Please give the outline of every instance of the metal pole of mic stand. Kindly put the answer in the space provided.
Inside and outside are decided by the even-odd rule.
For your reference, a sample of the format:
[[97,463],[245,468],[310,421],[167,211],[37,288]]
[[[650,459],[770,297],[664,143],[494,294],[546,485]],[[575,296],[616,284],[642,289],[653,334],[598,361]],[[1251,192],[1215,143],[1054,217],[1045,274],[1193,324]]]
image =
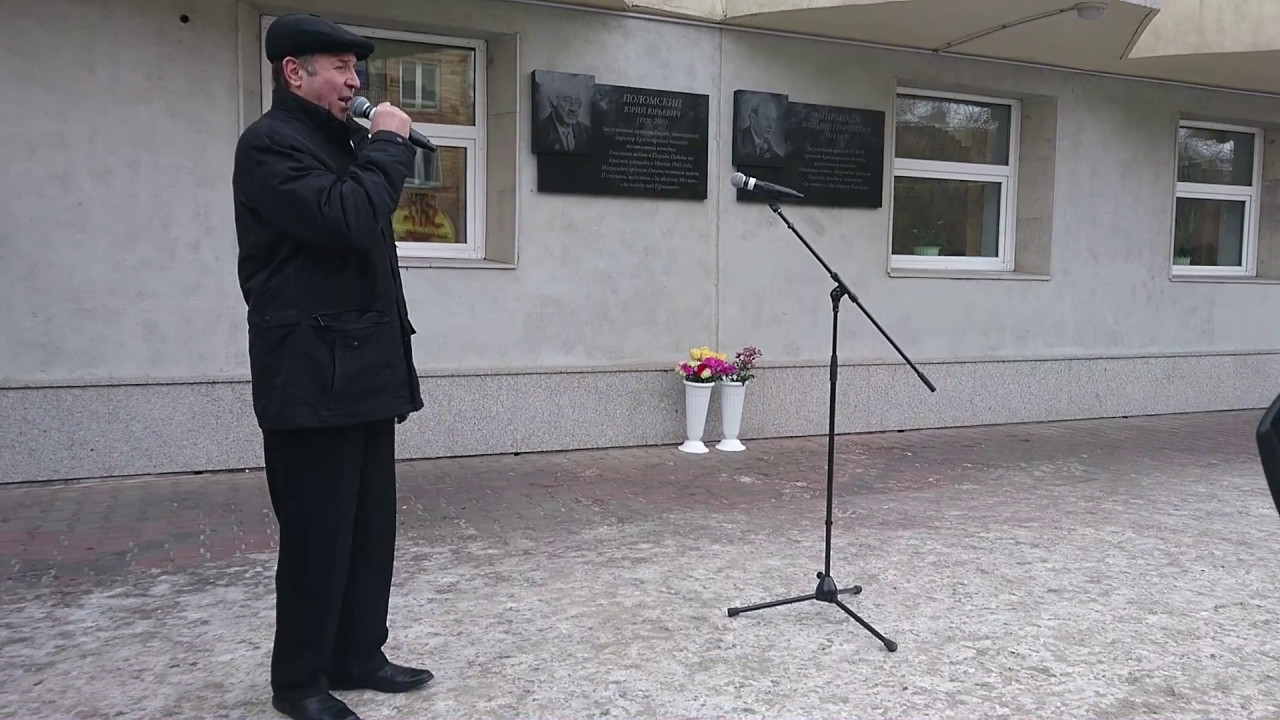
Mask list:
[[814,593],[742,607],[728,608],[728,616],[733,617],[743,613],[809,601],[825,602],[835,605],[851,617],[883,644],[888,651],[893,652],[899,647],[896,642],[885,637],[840,600],[839,596],[845,594],[861,594],[862,588],[858,585],[840,589],[831,575],[831,547],[833,519],[835,420],[836,414],[836,390],[838,375],[838,337],[840,304],[846,296],[859,308],[912,369],[932,393],[937,389],[914,364],[862,304],[858,298],[836,272],[832,269],[788,219],[776,202],[770,202],[769,207],[801,241],[827,272],[836,285],[830,292],[832,304],[832,331],[830,365],[827,452],[827,473],[824,570],[817,573],[818,583]]

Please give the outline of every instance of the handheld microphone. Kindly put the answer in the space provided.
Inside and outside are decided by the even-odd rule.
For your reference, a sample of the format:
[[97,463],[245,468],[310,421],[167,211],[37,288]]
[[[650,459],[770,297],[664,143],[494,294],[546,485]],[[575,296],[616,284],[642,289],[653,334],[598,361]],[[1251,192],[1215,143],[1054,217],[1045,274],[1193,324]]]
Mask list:
[[[372,120],[376,109],[368,99],[362,96],[358,96],[352,99],[351,112],[352,116]],[[436,152],[436,146],[428,139],[416,130],[410,129],[409,139],[412,144],[427,151]]]
[[804,195],[791,189],[751,177],[736,171],[730,178],[731,185],[736,188],[757,192],[779,198],[796,199],[802,199]]

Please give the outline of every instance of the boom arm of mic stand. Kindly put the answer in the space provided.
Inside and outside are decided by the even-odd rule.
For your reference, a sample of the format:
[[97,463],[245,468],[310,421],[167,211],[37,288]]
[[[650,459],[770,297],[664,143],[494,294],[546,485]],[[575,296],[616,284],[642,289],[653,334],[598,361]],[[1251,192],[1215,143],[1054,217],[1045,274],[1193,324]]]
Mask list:
[[917,366],[910,359],[893,339],[864,306],[856,295],[847,285],[835,270],[830,267],[786,216],[779,205],[775,202],[770,202],[769,207],[786,225],[827,272],[842,293],[850,299],[889,343],[931,392],[936,392],[936,388]]

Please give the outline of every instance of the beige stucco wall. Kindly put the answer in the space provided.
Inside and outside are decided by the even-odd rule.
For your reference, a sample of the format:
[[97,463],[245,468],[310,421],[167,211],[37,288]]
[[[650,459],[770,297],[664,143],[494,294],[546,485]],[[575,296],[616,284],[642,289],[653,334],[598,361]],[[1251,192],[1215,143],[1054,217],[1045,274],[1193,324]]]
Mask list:
[[[841,359],[887,369],[866,375],[843,429],[1250,405],[1271,397],[1280,326],[1259,320],[1280,298],[1273,284],[1170,282],[1169,271],[1174,130],[1182,111],[1259,123],[1280,117],[1280,100],[1015,66],[949,59],[486,0],[377,0],[365,5],[329,0],[306,7],[358,22],[433,31],[520,35],[516,120],[528,123],[529,70],[593,72],[599,81],[710,94],[712,138],[725,138],[735,88],[781,91],[800,101],[889,110],[897,81],[1056,98],[1053,179],[1048,278],[1023,281],[891,277],[887,272],[890,182],[882,210],[791,208],[789,215],[915,361],[937,363],[940,392],[929,400],[860,312],[846,304]],[[247,366],[230,197],[231,154],[244,113],[256,110],[239,46],[254,47],[257,7],[221,0],[47,0],[8,6],[0,34],[6,97],[0,116],[12,139],[3,146],[5,215],[0,272],[0,379],[7,385],[60,386],[94,383],[217,381],[235,389],[131,390],[127,400],[0,390],[8,430],[0,444],[0,466],[23,464],[30,477],[251,464],[256,446],[243,395]],[[404,272],[422,373],[460,378],[427,381],[428,415],[406,427],[405,456],[657,441],[680,434],[679,388],[668,371],[691,346],[759,346],[770,362],[797,366],[768,410],[748,408],[744,434],[822,431],[829,338],[829,279],[795,238],[762,205],[737,203],[729,186],[729,144],[712,143],[707,201],[652,201],[539,194],[526,131],[516,159],[519,264],[515,269],[408,268]],[[1120,370],[1063,370],[1068,363],[1115,356],[1156,357]],[[1077,396],[1050,398],[1037,393],[1067,379],[1102,384]],[[562,372],[585,366],[632,378],[603,382]],[[476,379],[476,369],[542,374]],[[1145,384],[1164,357],[1172,379]],[[86,446],[111,447],[112,461],[93,461]],[[626,407],[626,420],[595,413]],[[626,397],[601,396],[621,387],[633,388]]]

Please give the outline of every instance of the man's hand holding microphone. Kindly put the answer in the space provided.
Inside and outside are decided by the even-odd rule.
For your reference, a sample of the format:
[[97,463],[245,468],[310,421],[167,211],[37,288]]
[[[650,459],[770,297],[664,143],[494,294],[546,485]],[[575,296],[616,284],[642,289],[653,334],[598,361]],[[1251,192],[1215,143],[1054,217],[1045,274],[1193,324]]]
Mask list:
[[376,133],[381,130],[387,130],[409,139],[412,144],[420,148],[434,152],[436,148],[427,138],[412,128],[412,121],[404,111],[388,102],[384,102],[375,107],[365,97],[357,97],[352,100],[351,110],[353,116],[370,120],[370,134]]
[[370,134],[385,130],[390,131],[407,139],[412,128],[412,120],[404,111],[388,102],[384,102],[370,110]]

